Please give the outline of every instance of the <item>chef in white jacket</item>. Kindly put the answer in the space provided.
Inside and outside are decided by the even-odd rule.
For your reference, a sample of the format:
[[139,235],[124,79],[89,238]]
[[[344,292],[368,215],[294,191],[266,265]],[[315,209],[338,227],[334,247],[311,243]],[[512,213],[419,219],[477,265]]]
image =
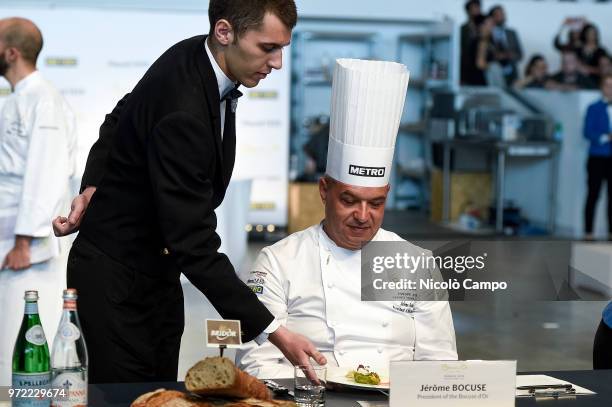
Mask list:
[[[309,338],[328,360],[328,364],[353,369],[361,363],[381,372],[387,371],[391,360],[456,360],[457,356],[454,328],[448,301],[361,302],[361,246],[370,241],[404,241],[397,234],[381,229],[396,138],[407,89],[408,73],[404,65],[388,62],[342,59],[337,61],[333,78],[330,135],[326,175],[319,182],[320,195],[325,206],[325,219],[319,224],[293,234],[277,243],[263,249],[252,268],[242,277],[282,325]],[[249,343],[237,351],[236,361],[239,367],[261,378],[293,377],[293,367],[274,346]],[[439,269],[419,270],[421,276],[441,279]],[[428,251],[410,244],[410,255],[419,256]]]
[[58,325],[61,312],[61,291],[65,283],[65,270],[58,258],[60,251],[59,241],[53,234],[51,222],[54,216],[59,214],[69,195],[70,179],[74,171],[76,135],[74,115],[63,97],[36,69],[36,61],[42,47],[42,36],[38,28],[29,20],[18,18],[0,19],[0,74],[9,82],[12,92],[5,100],[0,115],[0,259],[1,263],[0,284],[0,385],[10,385],[12,352],[23,315],[24,290],[39,290],[39,310],[44,330],[50,345]]

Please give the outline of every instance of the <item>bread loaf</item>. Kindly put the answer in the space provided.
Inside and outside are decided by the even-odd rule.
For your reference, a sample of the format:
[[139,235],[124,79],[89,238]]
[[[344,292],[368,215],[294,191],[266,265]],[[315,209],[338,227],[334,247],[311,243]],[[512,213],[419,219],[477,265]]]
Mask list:
[[146,393],[137,398],[131,405],[131,407],[296,407],[295,403],[291,401],[277,400],[261,400],[252,398],[225,402],[220,399],[216,399],[210,403],[196,398],[185,393],[181,392],[162,389],[159,389],[153,392]]
[[223,396],[239,398],[255,398],[261,400],[271,400],[270,393],[266,386],[256,378],[237,368],[229,359],[221,357],[209,357],[193,365],[187,373],[185,380],[185,385],[187,390],[193,393],[206,396]]
[[137,398],[131,405],[131,407],[214,407],[213,404],[206,402],[192,399],[185,393],[178,391],[159,389],[152,392],[146,393]]

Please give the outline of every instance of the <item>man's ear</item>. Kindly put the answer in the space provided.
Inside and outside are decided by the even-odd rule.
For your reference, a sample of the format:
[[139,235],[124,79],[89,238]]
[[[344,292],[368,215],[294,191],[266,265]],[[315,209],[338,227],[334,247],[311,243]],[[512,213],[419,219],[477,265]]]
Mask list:
[[328,181],[324,176],[319,179],[319,191],[321,199],[324,205],[325,205],[327,196],[328,189],[330,186]]
[[5,52],[6,58],[8,62],[14,62],[19,58],[21,54],[19,50],[14,47],[10,47],[5,50]]
[[229,21],[225,19],[220,19],[215,23],[214,32],[213,30],[214,37],[216,42],[223,46],[229,45],[234,42],[234,33],[233,28]]

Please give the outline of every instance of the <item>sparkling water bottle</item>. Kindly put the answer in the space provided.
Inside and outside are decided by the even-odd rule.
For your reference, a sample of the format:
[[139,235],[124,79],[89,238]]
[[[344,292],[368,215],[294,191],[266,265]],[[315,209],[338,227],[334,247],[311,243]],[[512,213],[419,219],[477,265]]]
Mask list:
[[48,389],[51,378],[49,350],[38,312],[38,291],[25,291],[25,310],[23,319],[13,352],[12,369],[12,389],[19,392],[12,402],[12,407],[49,407],[50,401],[41,390]]
[[53,343],[51,360],[52,372],[52,389],[64,389],[64,392],[58,393],[58,397],[53,397],[52,407],[83,407],[87,405],[87,390],[88,380],[87,376],[88,356],[85,342],[78,317],[76,303],[78,292],[74,289],[68,289],[63,291],[63,308],[61,320]]

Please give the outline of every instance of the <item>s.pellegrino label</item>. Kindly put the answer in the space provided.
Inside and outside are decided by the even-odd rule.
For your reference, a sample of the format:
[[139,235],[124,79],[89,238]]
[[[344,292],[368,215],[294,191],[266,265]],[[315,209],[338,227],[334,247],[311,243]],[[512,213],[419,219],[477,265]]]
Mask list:
[[14,346],[12,364],[12,387],[16,392],[12,400],[12,407],[48,407],[51,401],[46,391],[49,387],[51,380],[50,355],[46,339],[38,312],[38,291],[25,291],[25,308],[23,320]]

